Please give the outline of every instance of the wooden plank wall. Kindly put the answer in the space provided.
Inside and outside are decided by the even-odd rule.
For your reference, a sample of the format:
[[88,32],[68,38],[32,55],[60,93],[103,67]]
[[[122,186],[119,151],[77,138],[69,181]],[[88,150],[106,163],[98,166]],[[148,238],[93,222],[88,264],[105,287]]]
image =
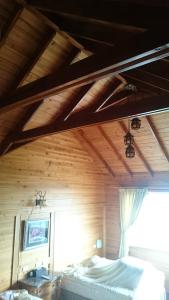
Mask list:
[[[98,251],[94,248],[95,240],[103,238],[103,218],[105,194],[104,183],[108,175],[101,173],[92,159],[75,138],[72,133],[67,133],[42,139],[17,150],[0,158],[0,264],[1,268],[0,273],[0,291],[10,287],[13,273],[13,280],[22,277],[26,271],[42,263],[45,265],[49,262],[55,266],[55,269],[61,268],[66,265],[94,254],[102,254],[102,250]],[[49,249],[45,247],[25,252],[21,251],[21,246],[19,241],[17,252],[17,240],[23,237],[19,233],[21,221],[30,218],[48,217],[53,214],[53,231],[52,236],[54,236],[50,251],[54,253],[54,257],[49,259]],[[46,192],[47,206],[41,209],[33,206],[35,193],[40,190]],[[15,225],[19,227],[14,238]],[[13,249],[14,244],[16,245],[15,249]]]
[[105,236],[106,244],[106,250],[105,248],[106,256],[107,258],[114,259],[118,258],[119,247],[120,239],[120,219],[118,193],[118,189],[117,187],[113,187],[108,185],[106,189],[106,209],[105,207],[106,213],[106,218],[105,216],[106,224],[106,238]]

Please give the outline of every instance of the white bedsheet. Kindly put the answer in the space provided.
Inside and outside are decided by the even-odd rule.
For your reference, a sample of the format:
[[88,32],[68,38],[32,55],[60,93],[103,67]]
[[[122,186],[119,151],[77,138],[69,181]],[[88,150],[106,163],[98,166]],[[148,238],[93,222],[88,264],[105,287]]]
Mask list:
[[[132,272],[136,269],[131,268],[132,262],[129,258],[130,267],[126,269],[122,269],[121,265],[118,264],[119,261],[113,261],[105,259],[98,259],[97,263],[94,264],[89,267],[84,265],[74,267],[69,269],[65,274],[63,280],[63,288],[69,291],[90,299],[95,300],[161,300],[165,300],[164,277],[162,273],[158,271],[152,266],[146,263],[143,267],[144,272],[140,273],[140,278],[134,282],[134,286],[130,288],[126,288],[130,282],[125,280],[126,278],[131,280],[133,286],[133,280],[136,273],[138,277],[139,271],[138,273]],[[140,265],[141,260],[136,260]],[[138,269],[141,267],[137,265]],[[125,289],[123,286],[124,283]]]

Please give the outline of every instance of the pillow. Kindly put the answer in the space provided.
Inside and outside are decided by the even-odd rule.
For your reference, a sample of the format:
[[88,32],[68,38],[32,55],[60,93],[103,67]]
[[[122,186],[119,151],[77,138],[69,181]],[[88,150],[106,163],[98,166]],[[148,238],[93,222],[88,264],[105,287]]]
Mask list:
[[102,258],[96,255],[94,256],[93,256],[83,261],[82,264],[84,267],[88,267],[89,268],[93,267],[97,264],[99,263]]

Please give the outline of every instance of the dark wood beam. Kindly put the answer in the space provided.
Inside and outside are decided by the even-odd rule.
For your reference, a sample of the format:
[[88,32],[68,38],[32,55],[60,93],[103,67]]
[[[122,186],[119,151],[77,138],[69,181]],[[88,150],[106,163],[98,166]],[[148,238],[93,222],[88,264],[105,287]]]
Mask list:
[[106,133],[102,126],[100,125],[99,124],[98,128],[101,134],[107,142],[110,147],[113,151],[118,159],[120,160],[122,164],[125,168],[127,172],[131,177],[133,174],[130,168],[118,150],[113,142]]
[[84,133],[84,131],[80,129],[79,128],[78,132],[82,137],[86,144],[91,148],[95,155],[104,166],[107,170],[110,175],[114,178],[116,175],[112,169],[101,154],[100,153],[93,143],[88,139]]
[[[30,120],[32,116],[39,107],[43,102],[41,99],[41,101],[33,104],[28,107],[26,113],[25,111],[25,116],[29,116],[29,118],[25,117],[25,124],[24,122],[24,118],[18,121],[16,125],[12,130],[4,139],[0,144],[0,155],[5,154],[14,150],[30,142],[19,143],[13,145],[12,141],[14,136],[21,132],[24,127]],[[78,49],[74,47],[62,66],[60,66],[60,70],[65,68],[70,64],[77,54],[78,53]],[[63,120],[63,117],[68,115],[74,106],[75,105],[75,100],[68,105],[68,106],[60,117],[59,116],[60,120]],[[53,35],[51,34],[49,37],[49,41],[47,42],[46,38],[45,40],[42,49],[40,47],[40,52],[38,55],[40,59],[40,57],[46,49],[45,44],[47,48]],[[37,60],[35,56],[34,59],[34,65],[33,63],[33,59],[31,64],[30,64],[32,67],[32,69],[37,62]],[[21,71],[22,74],[24,79],[27,73],[26,68],[24,68],[25,72]],[[22,78],[20,74],[19,77],[22,82]],[[20,82],[17,79],[15,84]],[[87,87],[84,87],[84,92]],[[28,65],[27,65],[29,70],[30,66]],[[59,70],[57,68],[57,75]],[[81,94],[82,96],[82,92],[81,90]],[[77,97],[76,101],[78,101]]]
[[[137,143],[135,142],[134,141],[134,146],[137,152],[139,157],[147,170],[151,175],[152,177],[154,174],[154,173],[152,169],[144,156]],[[119,124],[124,132],[126,133],[128,132],[128,128],[127,127],[124,123],[123,121],[119,121]]]
[[169,93],[169,80],[161,77],[155,74],[153,74],[144,70],[144,68],[140,69],[129,71],[123,74],[127,81],[133,83],[137,86],[139,87],[139,86],[153,92],[160,93]]
[[106,53],[110,51],[111,50],[113,50],[114,44],[110,44],[105,43],[102,41],[95,39],[97,38],[81,37],[77,37],[76,35],[72,34],[71,34],[80,44],[84,46],[85,49],[93,53],[106,52]]
[[130,41],[126,45],[122,44],[123,45],[113,48],[115,49],[106,55],[108,56],[94,55],[89,57],[71,65],[63,72],[61,72],[59,78],[55,73],[35,81],[17,89],[16,91],[7,96],[0,99],[0,113],[3,113],[13,109],[39,101],[43,98],[59,93],[68,88],[85,85],[101,78],[109,74],[115,75],[160,59],[169,55],[169,42],[168,33],[164,30],[156,30],[154,31],[149,31],[141,34]]
[[[31,59],[23,68],[20,72],[19,74],[14,80],[8,88],[10,90],[15,90],[18,86],[18,85],[22,83],[36,64],[53,39],[56,33],[53,29],[49,29],[49,30],[42,44],[39,45],[38,49],[34,53],[34,54]],[[23,129],[26,124],[31,118],[32,116],[39,107],[43,102],[42,99],[41,101],[30,105],[21,117],[21,118],[12,129],[8,135],[4,138],[0,144],[0,155],[4,154],[9,151],[9,150],[12,145],[11,141],[14,135]]]
[[9,34],[13,28],[15,24],[19,18],[23,10],[23,6],[17,3],[15,3],[14,8],[12,12],[7,21],[1,29],[0,38],[0,47],[1,47],[5,44],[6,40],[7,39]]
[[118,24],[89,19],[82,17],[75,16],[64,14],[56,13],[58,14],[46,13],[45,15],[54,23],[58,25],[60,29],[68,33],[76,39],[80,38],[85,39],[101,42],[106,45],[110,46],[126,40],[131,37],[140,32],[144,29],[135,28]]
[[86,17],[86,18],[112,22],[117,22],[121,24],[130,25],[138,27],[149,28],[159,23],[168,21],[169,9],[168,11],[169,6],[168,2],[164,0],[160,1],[159,5],[154,5],[154,1],[150,5],[150,1],[140,3],[140,1],[108,1],[86,0],[76,0],[70,1],[64,0],[60,1],[46,0],[26,0],[29,4],[44,11],[48,11],[58,13],[65,13],[70,15]]
[[71,116],[68,120],[56,125],[55,123],[28,130],[16,135],[13,141],[16,142],[24,142],[53,134],[64,131],[86,126],[102,123],[104,123],[115,120],[119,120],[125,118],[137,116],[142,116],[160,112],[169,111],[169,96],[155,96],[148,98],[144,98],[137,102],[130,100],[126,103],[122,105],[118,106],[118,105],[108,109],[96,113],[86,114],[82,117],[83,116],[78,117],[78,114]]
[[121,90],[110,97],[107,102],[103,103],[103,105],[102,105],[98,108],[98,112],[99,111],[109,108],[122,102],[127,98],[131,96],[132,94],[133,96],[133,91],[129,89],[125,88]]
[[169,154],[166,147],[165,146],[163,142],[155,125],[150,116],[147,116],[146,119],[150,129],[156,141],[161,149],[161,150],[168,162],[169,162]]
[[68,119],[70,115],[73,111],[77,105],[85,95],[90,89],[91,88],[93,84],[89,84],[80,88],[76,95],[73,94],[69,100],[67,101],[68,103],[65,107],[61,115],[57,118],[56,117],[56,121],[59,125],[59,123]]
[[103,92],[98,95],[97,94],[97,98],[92,104],[91,103],[89,107],[84,110],[79,112],[78,114],[79,118],[81,115],[82,117],[86,114],[89,114],[97,111],[98,109],[99,111],[100,106],[107,102],[114,94],[116,90],[122,83],[119,79],[114,77],[102,91]]
[[16,134],[17,134],[22,131],[27,122],[29,121],[32,116],[42,103],[43,101],[35,103],[33,105],[31,104],[21,116],[19,120],[16,124],[4,139],[0,144],[0,155],[2,155],[8,152],[10,149],[13,143],[14,142],[12,142]]

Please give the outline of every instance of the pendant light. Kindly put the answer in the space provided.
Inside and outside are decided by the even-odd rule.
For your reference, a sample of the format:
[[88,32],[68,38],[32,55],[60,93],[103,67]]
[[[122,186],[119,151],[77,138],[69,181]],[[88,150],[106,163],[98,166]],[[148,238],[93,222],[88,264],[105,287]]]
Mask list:
[[133,146],[132,145],[128,145],[125,152],[126,158],[133,158],[135,155],[135,150]]
[[138,118],[133,118],[131,122],[131,129],[136,130],[140,129],[141,125],[141,120]]

